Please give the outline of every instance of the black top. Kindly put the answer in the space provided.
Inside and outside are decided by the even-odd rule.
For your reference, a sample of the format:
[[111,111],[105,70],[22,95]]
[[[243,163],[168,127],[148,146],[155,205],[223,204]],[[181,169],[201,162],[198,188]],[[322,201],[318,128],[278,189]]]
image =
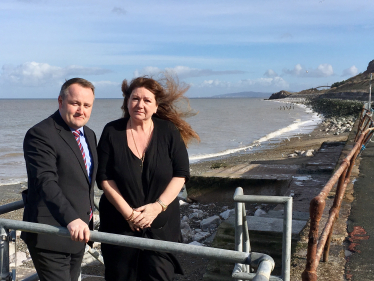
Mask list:
[[[136,208],[155,201],[163,192],[173,177],[183,177],[189,180],[189,162],[186,147],[176,126],[171,122],[152,117],[154,124],[153,135],[145,154],[144,165],[142,171],[141,160],[128,148],[126,129],[128,118],[122,118],[109,123],[104,128],[98,147],[99,165],[97,179],[99,189],[102,180],[114,180],[123,197],[131,207]],[[122,234],[135,235],[175,242],[181,241],[180,229],[179,204],[177,198],[173,201],[165,212],[160,213],[149,228],[138,234],[133,233],[125,219],[103,195],[100,205],[100,231]]]

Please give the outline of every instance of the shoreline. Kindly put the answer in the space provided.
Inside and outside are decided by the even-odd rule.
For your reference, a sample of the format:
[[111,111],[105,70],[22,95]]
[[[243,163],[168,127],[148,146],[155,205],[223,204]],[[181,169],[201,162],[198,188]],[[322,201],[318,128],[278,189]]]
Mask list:
[[199,176],[206,172],[219,167],[229,167],[244,163],[256,163],[256,161],[270,161],[294,158],[298,158],[296,156],[292,157],[289,155],[308,150],[318,150],[323,142],[346,141],[349,134],[349,132],[340,133],[336,135],[329,131],[325,131],[327,127],[324,120],[314,128],[312,132],[303,134],[299,134],[292,137],[286,138],[276,143],[269,143],[263,146],[261,150],[255,151],[248,153],[238,153],[231,155],[190,164],[190,168],[191,176]]

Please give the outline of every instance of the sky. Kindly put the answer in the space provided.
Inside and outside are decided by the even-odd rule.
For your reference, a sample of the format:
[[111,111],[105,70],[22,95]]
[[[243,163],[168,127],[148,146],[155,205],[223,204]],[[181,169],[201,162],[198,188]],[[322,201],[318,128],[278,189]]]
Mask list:
[[64,80],[75,77],[81,77],[91,81],[96,86],[96,98],[122,98],[121,84],[124,79],[130,80],[141,75],[156,77],[160,73],[166,71],[178,77],[180,81],[190,86],[187,97],[206,97],[216,95],[249,91],[272,93],[282,90],[297,91],[313,87],[329,85],[335,82],[344,80],[366,70],[368,63],[374,59],[374,0],[347,1],[343,0],[201,0],[175,1],[167,0],[149,1],[143,0],[129,1],[109,0],[105,1],[91,0],[58,1],[46,0],[1,0],[0,9],[0,98],[56,98]]

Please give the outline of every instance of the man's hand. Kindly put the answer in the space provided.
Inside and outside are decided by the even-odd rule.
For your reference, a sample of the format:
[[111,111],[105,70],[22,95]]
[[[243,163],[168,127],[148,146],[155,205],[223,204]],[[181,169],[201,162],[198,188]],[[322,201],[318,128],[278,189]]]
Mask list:
[[71,235],[71,239],[74,241],[78,241],[81,242],[83,241],[87,243],[89,241],[90,237],[90,231],[88,225],[80,219],[78,219],[71,221],[67,226],[67,227]]

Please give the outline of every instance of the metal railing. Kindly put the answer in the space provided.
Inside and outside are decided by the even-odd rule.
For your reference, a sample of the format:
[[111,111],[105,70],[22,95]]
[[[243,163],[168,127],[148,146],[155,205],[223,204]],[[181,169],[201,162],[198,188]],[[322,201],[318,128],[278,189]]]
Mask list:
[[[90,232],[90,241],[141,249],[167,252],[188,254],[227,262],[236,263],[233,273],[233,278],[238,279],[261,281],[269,281],[289,280],[289,257],[287,266],[282,263],[282,267],[287,269],[282,271],[286,277],[288,267],[288,278],[283,279],[270,275],[274,267],[274,262],[272,258],[265,254],[250,251],[248,230],[247,226],[243,229],[238,226],[247,224],[242,223],[244,218],[246,223],[244,203],[237,203],[238,209],[240,213],[241,222],[236,223],[237,226],[235,230],[241,232],[236,237],[242,237],[244,232],[245,243],[245,251],[242,250],[241,238],[238,241],[237,251],[191,245],[145,238],[133,237],[122,235],[93,231]],[[57,235],[70,239],[70,234],[67,228],[51,226],[49,225],[12,220],[0,218],[0,280],[8,281],[15,280],[15,271],[9,273],[9,245],[10,229],[44,234]],[[286,203],[287,207],[287,214],[292,213],[292,202],[290,207],[290,198],[275,200],[282,197],[274,197],[274,201],[268,201],[274,196],[260,196],[257,198],[248,198],[254,196],[246,196],[240,195],[240,191],[235,193],[234,200],[238,202],[259,202]],[[23,201],[18,201],[6,205],[0,206],[0,214],[2,214],[19,209],[23,207]],[[289,233],[289,241],[284,244],[288,250],[283,250],[290,254],[291,237]],[[37,273],[23,280],[26,281],[38,280]],[[257,268],[256,273],[249,273],[249,267]],[[98,209],[98,201],[95,200],[95,205]],[[287,222],[287,228],[291,226]],[[284,234],[289,232],[285,229]],[[286,216],[290,219],[289,215]]]
[[[291,250],[292,228],[292,197],[274,196],[248,195],[243,195],[243,189],[239,186],[236,190],[234,195],[236,220],[235,221],[235,250],[241,252],[250,253],[251,251],[250,241],[246,214],[245,203],[259,203],[280,204],[284,204],[284,211],[282,245],[282,267],[281,278],[274,276],[270,276],[270,272],[274,269],[274,263],[268,262],[266,260],[262,263],[263,267],[258,269],[256,274],[259,274],[259,272],[271,280],[279,280],[290,281],[290,270]],[[235,278],[247,280],[255,274],[250,273],[250,268],[248,265],[240,264],[236,264],[232,276]],[[265,275],[267,271],[269,275]]]
[[[316,271],[322,255],[324,262],[328,261],[330,247],[334,223],[338,217],[341,205],[345,192],[347,186],[350,181],[350,175],[356,159],[369,135],[373,135],[374,128],[367,128],[363,131],[362,131],[353,148],[319,194],[310,203],[310,227],[306,266],[302,276],[303,281],[317,281],[317,275]],[[325,201],[329,193],[336,183],[337,183],[336,191],[334,201],[329,213],[329,217],[320,237],[318,237],[319,225],[321,219],[325,208],[326,203]]]

